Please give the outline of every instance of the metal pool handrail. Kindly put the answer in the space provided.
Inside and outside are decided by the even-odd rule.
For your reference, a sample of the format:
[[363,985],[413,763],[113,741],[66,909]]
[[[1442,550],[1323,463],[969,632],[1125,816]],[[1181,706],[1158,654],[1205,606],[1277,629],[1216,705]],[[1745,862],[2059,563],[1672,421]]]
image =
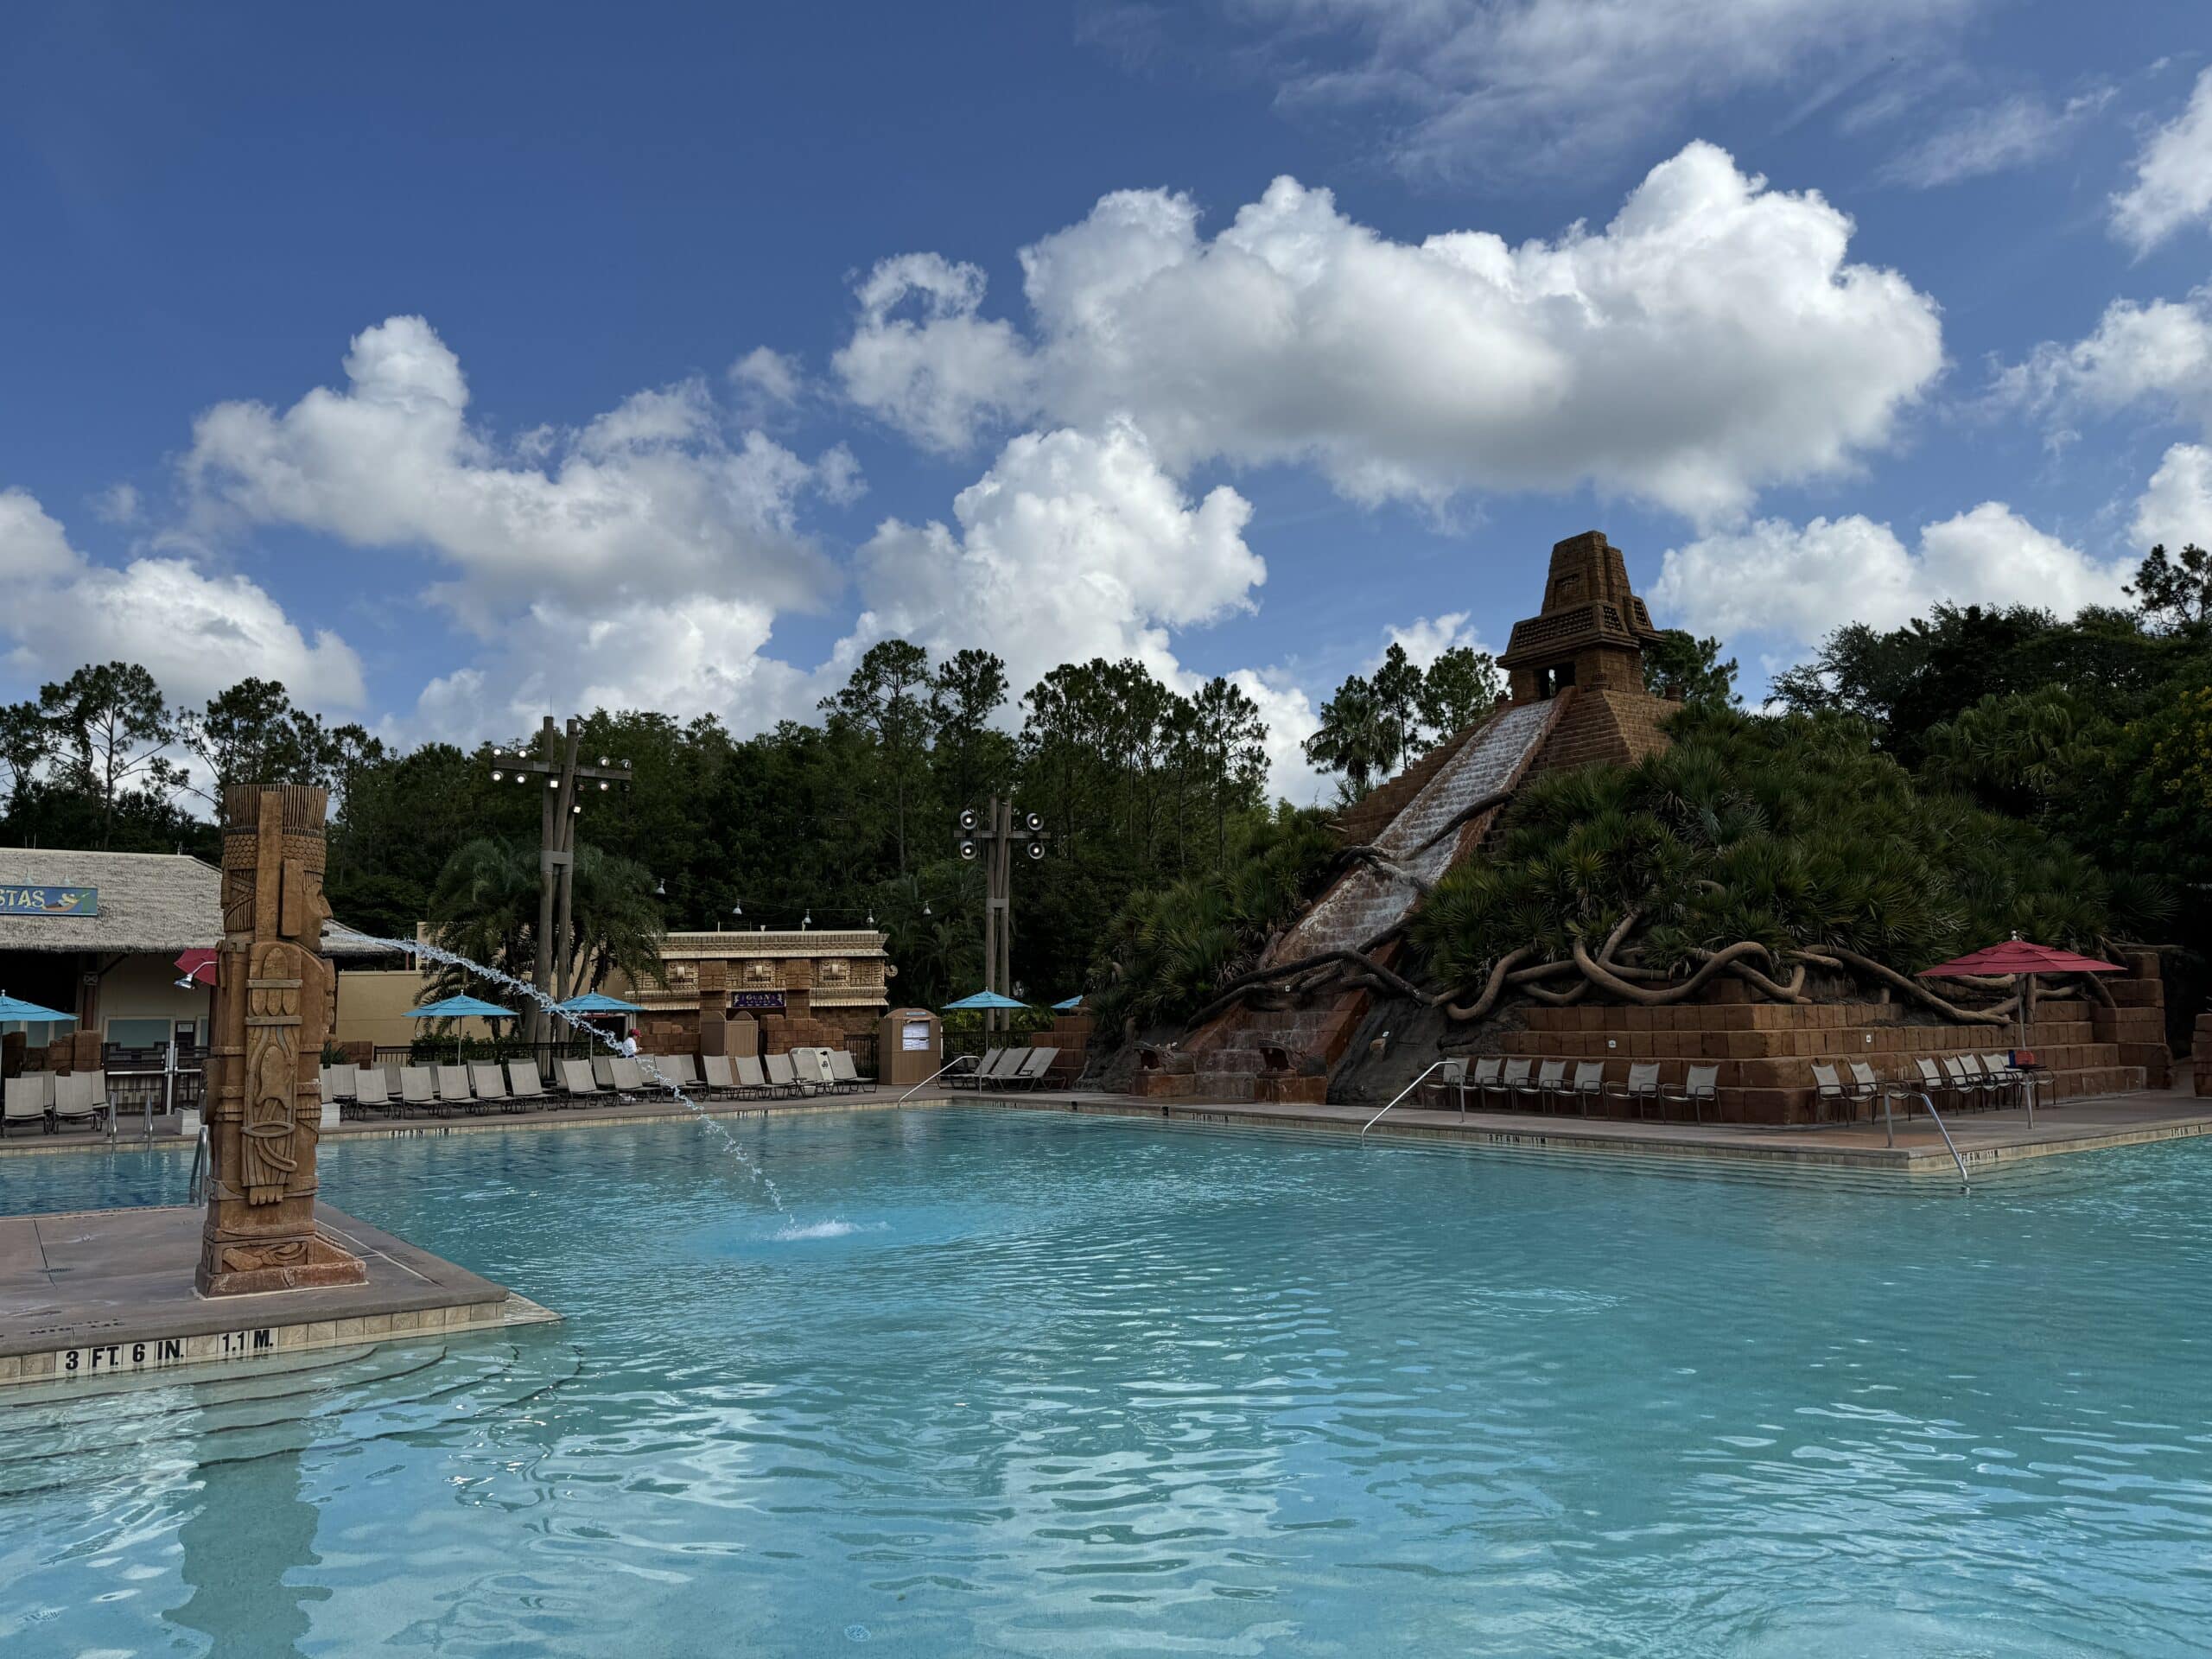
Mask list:
[[[1885,1091],[1885,1114],[1886,1128],[1888,1116],[1888,1101],[1894,1093],[1903,1093],[1910,1096],[1916,1095],[1923,1102],[1928,1114],[1937,1128],[1958,1168],[1962,1192],[1971,1192],[1971,1185],[1965,1163],[1927,1091],[1905,1090]],[[1894,1145],[1893,1133],[1889,1143]]]
[[189,1203],[195,1205],[204,1202],[206,1198],[205,1182],[209,1173],[210,1142],[208,1128],[204,1123],[199,1131],[188,1180],[188,1198]]
[[977,1055],[963,1054],[957,1056],[929,1077],[914,1085],[899,1096],[898,1103],[901,1103],[913,1094],[952,1070],[964,1064],[975,1064],[978,1059]]
[[[1445,1066],[1456,1064],[1464,1065],[1464,1061],[1440,1059],[1426,1068],[1379,1111],[1363,1125],[1360,1132],[1363,1136],[1385,1115],[1415,1089],[1433,1072]],[[1464,1114],[1464,1075],[1461,1088],[1461,1109]]]

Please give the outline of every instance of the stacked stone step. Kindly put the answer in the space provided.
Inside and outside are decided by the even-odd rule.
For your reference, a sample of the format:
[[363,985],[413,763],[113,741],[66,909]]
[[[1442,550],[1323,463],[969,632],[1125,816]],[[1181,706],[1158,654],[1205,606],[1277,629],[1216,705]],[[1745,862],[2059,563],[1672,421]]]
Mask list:
[[2140,951],[2126,957],[2127,975],[2107,977],[2104,982],[2112,997],[2113,1007],[2094,1006],[2093,1013],[2099,1040],[2116,1045],[2120,1064],[2143,1066],[2150,1087],[2164,1088],[2171,1083],[2171,1057],[2165,1040],[2165,1014],[2164,988],[2157,954]]
[[[1198,1071],[1197,1094],[1205,1098],[1227,1100],[1303,1097],[1308,1090],[1283,1091],[1279,1088],[1262,1086],[1268,1068],[1266,1051],[1273,1046],[1289,1057],[1294,1070],[1303,1073],[1312,1063],[1325,1071],[1338,1058],[1365,1011],[1367,998],[1361,993],[1346,993],[1306,1008],[1275,1011],[1234,1010],[1185,1046]],[[1325,1093],[1325,1075],[1314,1076]]]
[[[1897,1005],[1713,1002],[1656,1007],[1607,1006],[1529,1009],[1525,1031],[1506,1034],[1501,1048],[1505,1056],[1570,1061],[1603,1061],[1609,1085],[1624,1084],[1630,1064],[1658,1061],[1663,1087],[1677,1086],[1691,1065],[1717,1065],[1718,1115],[1722,1121],[1779,1124],[1812,1121],[1815,1114],[1812,1065],[1866,1062],[1885,1080],[1916,1086],[1919,1059],[2007,1052],[2018,1041],[2016,1027],[1904,1024]],[[2145,1067],[2123,1062],[2119,1044],[2101,1039],[2089,1003],[2045,998],[2028,1036],[2039,1062],[2053,1072],[2059,1099],[2145,1088]]]

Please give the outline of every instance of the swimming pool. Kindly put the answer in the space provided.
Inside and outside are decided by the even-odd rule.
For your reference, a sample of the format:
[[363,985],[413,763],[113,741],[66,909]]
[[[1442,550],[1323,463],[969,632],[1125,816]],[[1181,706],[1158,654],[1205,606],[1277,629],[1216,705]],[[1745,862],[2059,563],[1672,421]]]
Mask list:
[[[319,1358],[303,1371],[0,1414],[0,1652],[99,1654],[823,1655],[866,1643],[893,1655],[2158,1655],[2202,1652],[2212,1609],[2212,1145],[2184,1143],[2039,1161],[1961,1198],[1948,1186],[1185,1129],[1039,1112],[963,1109],[751,1119],[734,1130],[793,1205],[790,1225],[696,1124],[507,1132],[326,1147],[327,1199],[565,1312],[566,1324]],[[0,1211],[178,1200],[186,1169],[175,1155],[0,1158]]]

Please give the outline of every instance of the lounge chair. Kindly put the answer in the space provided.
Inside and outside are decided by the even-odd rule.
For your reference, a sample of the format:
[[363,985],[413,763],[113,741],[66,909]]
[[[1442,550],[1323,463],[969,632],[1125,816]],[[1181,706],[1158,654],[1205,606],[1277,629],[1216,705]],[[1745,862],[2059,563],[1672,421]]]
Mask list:
[[1811,1068],[1815,1090],[1815,1122],[1819,1120],[1824,1109],[1834,1108],[1840,1121],[1847,1121],[1855,1115],[1852,1109],[1853,1097],[1840,1080],[1836,1067],[1831,1065],[1815,1064]]
[[1031,1059],[1025,1064],[1028,1069],[1028,1086],[1033,1091],[1047,1086],[1052,1082],[1052,1074],[1057,1063],[1060,1050],[1056,1046],[1039,1046],[1031,1050]]
[[[1661,1104],[1660,1065],[1655,1062],[1631,1064],[1621,1091],[1621,1098],[1635,1106],[1637,1117],[1641,1121],[1648,1115],[1647,1107]],[[1660,1113],[1663,1119],[1663,1105]]]
[[1604,1061],[1578,1061],[1569,1092],[1574,1099],[1580,1115],[1588,1117],[1592,1103],[1599,1107],[1600,1116],[1605,1116],[1604,1106],[1606,1092]]
[[860,1077],[851,1053],[844,1048],[826,1050],[826,1061],[833,1084],[841,1091],[849,1092],[864,1090],[868,1085],[867,1081]]
[[624,1056],[613,1057],[609,1063],[612,1083],[615,1091],[626,1096],[644,1093],[648,1086],[642,1066],[637,1059]]
[[558,1062],[561,1085],[570,1103],[588,1103],[606,1091],[595,1075],[595,1066],[584,1059],[563,1058]]
[[1491,1094],[1499,1090],[1503,1064],[1502,1058],[1493,1057],[1476,1059],[1466,1085],[1474,1095],[1478,1109],[1486,1109]]
[[1422,1080],[1418,1091],[1421,1102],[1425,1104],[1431,1092],[1435,1090],[1440,1096],[1440,1108],[1450,1110],[1455,1104],[1461,1112],[1465,1110],[1465,1084],[1467,1065],[1464,1059],[1443,1061]]
[[487,1111],[495,1104],[504,1110],[510,1109],[511,1102],[503,1066],[495,1063],[472,1063],[468,1068],[474,1100],[474,1109],[480,1113]]
[[1717,1065],[1690,1066],[1680,1091],[1662,1091],[1662,1104],[1687,1104],[1691,1108],[1694,1121],[1701,1123],[1703,1109],[1708,1105],[1717,1106]]
[[993,1081],[995,1086],[1009,1090],[1018,1088],[1033,1090],[1043,1081],[1058,1053],[1057,1048],[1033,1046],[1026,1051],[1012,1051],[1020,1056],[1011,1067],[1002,1067]]
[[56,1128],[72,1125],[82,1125],[97,1128],[106,1108],[103,1074],[78,1071],[54,1077],[52,1111]]
[[702,1056],[702,1087],[709,1097],[729,1097],[737,1092],[737,1085],[731,1065],[731,1057],[723,1055]]
[[613,1068],[613,1058],[607,1055],[599,1054],[593,1056],[589,1062],[589,1068],[599,1087],[602,1090],[612,1090],[616,1087]]
[[1885,1094],[1885,1086],[1881,1079],[1867,1062],[1853,1061],[1847,1064],[1850,1075],[1847,1086],[1857,1098],[1866,1101],[1869,1122],[1877,1116],[1878,1105]]
[[474,1096],[467,1066],[462,1064],[437,1065],[433,1068],[442,1115],[453,1115],[456,1110],[474,1109]]
[[51,1133],[53,1126],[49,1113],[53,1073],[32,1072],[5,1079],[4,1107],[0,1109],[0,1135],[19,1125],[35,1123],[42,1132]]
[[426,1114],[435,1112],[436,1109],[435,1076],[429,1068],[408,1065],[400,1072],[401,1098],[401,1113],[403,1117],[417,1109]]
[[1535,1063],[1526,1058],[1506,1059],[1497,1089],[1503,1096],[1505,1110],[1518,1109],[1518,1097],[1525,1092],[1535,1093],[1531,1077]]
[[1516,1098],[1532,1103],[1527,1109],[1541,1112],[1549,1111],[1553,1098],[1564,1085],[1567,1063],[1563,1060],[1546,1060],[1541,1063],[1536,1076],[1532,1079],[1524,1072],[1519,1083],[1509,1084]]
[[834,1089],[834,1080],[829,1076],[819,1051],[811,1047],[792,1049],[789,1057],[797,1079],[809,1092],[818,1093]]
[[1930,1103],[1937,1095],[1949,1093],[1956,1102],[1958,1092],[1955,1085],[1939,1068],[1933,1058],[1923,1056],[1916,1059],[1922,1092]]
[[1998,1099],[2007,1103],[2022,1103],[2024,1089],[2028,1081],[2028,1074],[2014,1065],[2009,1055],[1986,1053],[1965,1057],[1971,1062],[1978,1061],[1979,1067]]
[[531,1110],[545,1097],[543,1081],[535,1058],[525,1058],[508,1061],[505,1067],[508,1081],[509,1109],[517,1111]]
[[1962,1108],[1971,1106],[1978,1109],[1996,1104],[1999,1096],[1991,1080],[1983,1076],[1978,1065],[1969,1065],[1967,1057],[1948,1056],[1942,1061],[1943,1069]]
[[388,1110],[392,1103],[385,1071],[381,1066],[372,1065],[358,1070],[355,1095],[352,1103],[354,1115],[363,1116]]
[[342,1108],[345,1103],[355,1101],[358,1097],[359,1067],[354,1064],[343,1064],[328,1068],[321,1098],[327,1103],[337,1103]]
[[663,1085],[687,1091],[696,1090],[700,1087],[701,1080],[695,1065],[694,1057],[688,1053],[653,1057],[653,1063]]
[[734,1056],[732,1061],[738,1092],[744,1096],[758,1097],[772,1094],[775,1091],[764,1070],[761,1056]]

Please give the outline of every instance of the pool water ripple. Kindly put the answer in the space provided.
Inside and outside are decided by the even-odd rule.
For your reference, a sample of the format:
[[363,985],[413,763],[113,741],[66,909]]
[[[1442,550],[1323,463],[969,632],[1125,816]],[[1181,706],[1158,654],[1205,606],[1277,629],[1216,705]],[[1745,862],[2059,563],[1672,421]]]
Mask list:
[[[2212,1147],[2140,1147],[1986,1178],[1979,1192],[1572,1158],[1174,1130],[1056,1115],[960,1110],[754,1121],[734,1131],[792,1205],[793,1224],[738,1186],[687,1124],[329,1147],[324,1179],[331,1201],[563,1310],[563,1326],[326,1354],[286,1372],[168,1382],[97,1402],[50,1396],[9,1408],[0,1470],[0,1651],[354,1654],[388,1646],[452,1654],[817,1654],[865,1639],[888,1653],[1852,1655],[2197,1653],[2212,1618],[2212,1408],[2201,1379],[2212,1270]],[[178,1200],[179,1160],[124,1153],[0,1163],[0,1210]]]

